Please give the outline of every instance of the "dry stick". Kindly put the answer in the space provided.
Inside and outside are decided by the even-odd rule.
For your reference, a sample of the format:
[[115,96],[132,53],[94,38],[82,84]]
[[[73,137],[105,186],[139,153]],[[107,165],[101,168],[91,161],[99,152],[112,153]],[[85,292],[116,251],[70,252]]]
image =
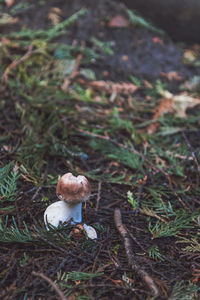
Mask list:
[[147,272],[141,269],[137,263],[136,264],[135,256],[132,250],[131,240],[130,239],[127,231],[125,227],[122,222],[121,212],[119,208],[116,208],[114,212],[114,216],[115,224],[119,232],[123,239],[125,249],[129,264],[130,264],[134,272],[145,282],[152,292],[153,296],[157,297],[158,295],[159,297],[159,292],[157,287],[153,279],[149,276]]
[[169,184],[170,191],[171,190],[177,198],[178,200],[184,208],[187,208],[185,204],[180,197],[173,189],[171,179],[169,174],[163,170],[157,167],[142,154],[135,149],[132,149],[128,147],[123,145],[124,144],[119,143],[112,139],[108,136],[104,136],[92,133],[91,132],[79,129],[76,130],[87,135],[94,137],[109,141],[118,146],[128,150],[131,152],[132,152],[139,156],[149,165],[157,172],[161,172],[167,179]]
[[97,196],[96,205],[95,211],[98,211],[100,199],[101,197],[101,191],[102,183],[101,180],[98,184],[98,192]]
[[6,84],[8,83],[8,74],[10,71],[10,70],[14,69],[17,65],[26,60],[33,52],[32,50],[33,46],[31,45],[28,46],[28,51],[18,60],[14,60],[6,69],[3,75],[3,79]]
[[73,78],[74,79],[78,74],[78,72],[82,58],[83,54],[82,53],[85,46],[85,42],[83,41],[82,40],[81,47],[82,52],[78,55],[76,59],[74,68],[72,72],[69,76],[65,78],[61,88],[64,91],[66,91],[68,88]]
[[200,167],[196,156],[194,151],[193,150],[191,145],[184,131],[183,130],[182,134],[184,138],[188,148],[191,152],[192,157],[194,162],[194,166],[195,165],[197,169],[196,180],[196,184],[199,185],[199,181]]
[[67,300],[67,299],[64,294],[52,280],[42,273],[37,272],[33,271],[32,270],[32,274],[35,276],[37,276],[43,279],[50,284],[60,297],[63,300]]
[[192,157],[194,161],[194,163],[196,166],[198,173],[200,173],[200,167],[196,156],[194,151],[193,150],[191,145],[185,133],[183,131],[182,134],[186,142],[188,148],[190,149]]

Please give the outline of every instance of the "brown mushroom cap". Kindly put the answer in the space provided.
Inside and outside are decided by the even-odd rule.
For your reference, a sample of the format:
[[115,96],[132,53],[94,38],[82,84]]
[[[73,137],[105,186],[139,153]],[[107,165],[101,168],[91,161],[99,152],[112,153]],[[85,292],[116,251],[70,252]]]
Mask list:
[[64,201],[69,204],[77,204],[77,203],[86,201],[89,198],[91,190],[90,185],[88,181],[85,176],[80,175],[76,177],[71,174],[73,173],[68,173],[63,175],[63,176],[59,178],[56,189],[56,193],[59,199]]

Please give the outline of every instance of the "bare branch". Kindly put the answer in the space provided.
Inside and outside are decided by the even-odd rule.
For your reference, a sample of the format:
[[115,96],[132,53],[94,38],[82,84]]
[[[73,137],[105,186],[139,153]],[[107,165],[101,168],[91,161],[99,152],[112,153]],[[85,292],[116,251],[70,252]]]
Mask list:
[[122,222],[121,212],[119,208],[116,208],[114,212],[114,218],[116,227],[118,230],[123,239],[125,249],[129,264],[131,265],[131,267],[136,274],[137,275],[143,280],[152,292],[152,293],[154,297],[158,297],[159,296],[159,292],[157,287],[154,281],[147,272],[140,268],[140,267],[136,262],[135,255],[132,250],[131,240],[129,237],[129,235],[125,227]]
[[61,300],[67,300],[67,299],[64,294],[52,280],[42,273],[37,272],[33,271],[32,273],[33,275],[41,278],[50,284],[52,287],[57,293],[60,297]]

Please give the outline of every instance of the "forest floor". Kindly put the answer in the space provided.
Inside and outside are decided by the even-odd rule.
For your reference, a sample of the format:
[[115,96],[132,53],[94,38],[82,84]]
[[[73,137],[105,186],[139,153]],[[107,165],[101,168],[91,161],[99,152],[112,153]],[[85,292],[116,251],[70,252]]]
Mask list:
[[[0,96],[0,299],[69,299],[162,299],[179,300],[198,299],[200,276],[200,161],[200,45],[175,44],[167,35],[122,5],[109,1],[78,0],[68,1],[16,1],[0,0],[0,73],[1,79]],[[85,175],[91,182],[92,194],[83,211],[83,221],[96,229],[98,236],[97,240],[89,240],[82,230],[70,225],[47,231],[43,223],[43,214],[47,206],[57,200],[55,188],[59,176],[68,172]],[[117,208],[121,213],[126,236],[122,237],[117,227]],[[132,257],[128,257],[129,241]]]

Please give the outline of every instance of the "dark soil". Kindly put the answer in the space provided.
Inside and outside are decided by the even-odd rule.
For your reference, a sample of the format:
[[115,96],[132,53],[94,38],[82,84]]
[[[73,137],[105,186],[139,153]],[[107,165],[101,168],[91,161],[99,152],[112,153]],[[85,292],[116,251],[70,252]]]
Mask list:
[[[184,65],[182,60],[184,48],[176,44],[167,36],[162,39],[163,43],[155,42],[154,39],[158,34],[152,33],[145,29],[131,27],[125,28],[108,28],[108,21],[114,16],[119,14],[126,16],[123,4],[110,1],[98,1],[97,3],[91,0],[81,1],[83,0],[70,0],[68,1],[48,1],[48,4],[42,5],[38,8],[38,4],[33,1],[29,1],[29,7],[18,11],[13,15],[19,18],[19,24],[10,28],[10,30],[19,30],[23,25],[33,29],[49,28],[49,23],[47,17],[50,7],[59,7],[62,11],[62,18],[65,19],[83,7],[88,9],[87,15],[78,20],[75,25],[70,28],[58,41],[67,44],[78,43],[83,40],[89,45],[91,37],[96,37],[103,41],[111,42],[112,48],[115,54],[114,56],[106,55],[102,56],[100,60],[96,61],[92,61],[90,65],[95,71],[97,78],[103,78],[104,71],[110,72],[106,79],[120,81],[129,80],[131,75],[144,79],[153,80],[157,79],[164,73],[175,71],[185,80],[191,76],[200,74],[200,68],[196,68]],[[122,60],[125,55],[129,59]],[[15,1],[22,3],[27,1]],[[6,33],[8,28],[4,28]]]

